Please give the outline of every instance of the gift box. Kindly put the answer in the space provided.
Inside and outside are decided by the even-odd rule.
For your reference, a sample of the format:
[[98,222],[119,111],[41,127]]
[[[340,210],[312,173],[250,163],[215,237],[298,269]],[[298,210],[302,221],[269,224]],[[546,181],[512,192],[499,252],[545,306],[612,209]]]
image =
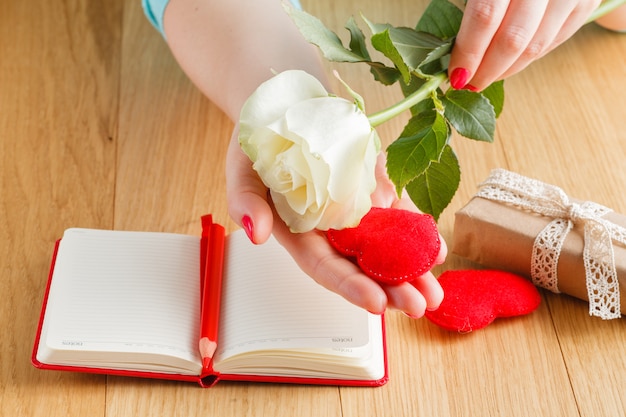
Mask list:
[[626,217],[594,202],[571,199],[558,187],[502,169],[495,169],[479,187],[478,192],[467,205],[456,213],[453,239],[452,252],[489,268],[505,270],[529,277],[537,285],[557,293],[561,292],[588,301],[590,315],[608,319],[617,318],[626,313],[626,306],[620,306],[621,289],[626,283]]

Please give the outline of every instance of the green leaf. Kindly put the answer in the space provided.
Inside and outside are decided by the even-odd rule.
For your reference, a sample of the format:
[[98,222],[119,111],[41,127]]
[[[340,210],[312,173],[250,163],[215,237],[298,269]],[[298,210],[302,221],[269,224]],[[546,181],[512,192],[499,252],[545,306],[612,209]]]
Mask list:
[[403,58],[393,43],[389,30],[385,30],[371,36],[371,42],[375,49],[379,51],[393,62],[393,63],[399,71],[404,81],[408,83],[410,81],[412,69],[408,67]]
[[389,177],[396,186],[398,192],[426,170],[433,161],[438,161],[444,148],[447,143],[449,135],[448,127],[442,115],[434,110],[430,110],[411,118],[398,139],[387,148],[387,170]]
[[351,36],[349,46],[350,50],[353,52],[369,61],[371,60],[369,53],[366,46],[365,37],[363,33],[356,23],[353,17],[351,17],[346,24],[345,28],[350,32]]
[[361,16],[365,22],[366,22],[370,29],[373,35],[374,34],[381,33],[388,29],[392,27],[392,25],[388,24],[382,24],[374,23],[368,20],[365,16],[361,15]]
[[418,76],[413,75],[409,83],[405,83],[403,80],[400,84],[402,93],[406,97],[412,94],[420,88],[425,83],[425,79],[417,77]]
[[406,186],[406,190],[409,196],[416,206],[423,212],[432,215],[437,222],[439,217],[443,211],[449,204],[457,191],[460,183],[461,173],[457,157],[451,147],[447,145],[443,151],[439,162],[433,162],[424,173],[411,182]]
[[285,9],[307,41],[319,47],[325,58],[330,61],[343,62],[364,62],[369,61],[369,55],[365,56],[361,55],[363,50],[352,51],[344,47],[338,36],[324,25],[320,20],[304,11],[285,5]]
[[493,106],[495,113],[495,117],[498,118],[503,110],[505,96],[504,87],[504,81],[503,80],[492,83],[492,84],[480,93],[487,98]]
[[371,38],[371,42],[374,47],[393,62],[400,72],[406,84],[410,82],[411,72],[416,70],[423,65],[437,60],[450,51],[451,43],[442,40],[428,33],[420,32],[408,27],[393,27],[387,24],[374,24],[364,18],[373,33]]
[[439,46],[431,51],[422,62],[419,67],[422,67],[427,64],[438,60],[449,54],[452,48],[452,42],[444,42]]
[[480,94],[465,90],[454,90],[450,89],[442,98],[442,102],[445,108],[444,113],[446,118],[457,131],[461,135],[468,138],[492,143],[494,139],[496,119],[494,107],[487,98]]
[[423,64],[439,58],[449,50],[451,46],[450,42],[445,42],[438,38],[428,33],[415,31],[414,29],[405,27],[389,28],[389,33],[394,46],[403,58],[408,67],[413,70],[418,68]]
[[401,77],[401,73],[397,68],[393,67],[389,67],[379,62],[367,62],[370,66],[370,71],[373,75],[375,80],[382,83],[384,85],[391,85],[398,81]]
[[458,33],[463,15],[463,13],[458,7],[446,0],[432,0],[424,12],[417,25],[415,30],[426,32],[436,36],[441,39],[450,39],[455,37]]

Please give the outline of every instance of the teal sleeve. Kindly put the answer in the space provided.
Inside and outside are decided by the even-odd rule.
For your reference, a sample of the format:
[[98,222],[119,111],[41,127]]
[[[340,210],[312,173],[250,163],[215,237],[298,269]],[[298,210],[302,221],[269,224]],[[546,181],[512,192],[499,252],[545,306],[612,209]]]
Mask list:
[[163,20],[164,12],[169,0],[142,0],[142,5],[146,16],[153,26],[165,37],[163,25]]
[[300,2],[300,0],[290,0],[290,3],[297,9],[298,9],[302,10],[302,6]]
[[[142,5],[146,16],[153,26],[160,32],[163,37],[165,37],[164,29],[163,24],[163,20],[164,12],[169,0],[142,0]],[[302,7],[299,0],[290,0],[293,6],[298,9],[302,9]]]

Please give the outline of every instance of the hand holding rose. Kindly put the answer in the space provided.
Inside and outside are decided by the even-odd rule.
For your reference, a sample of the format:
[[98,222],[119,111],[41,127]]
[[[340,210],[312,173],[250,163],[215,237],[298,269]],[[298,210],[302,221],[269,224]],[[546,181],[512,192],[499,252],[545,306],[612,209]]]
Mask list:
[[[229,213],[233,219],[241,219],[247,215],[253,227],[248,231],[251,238],[255,243],[262,244],[273,233],[282,245],[288,250],[300,267],[318,283],[328,289],[339,294],[351,302],[373,313],[382,313],[387,308],[395,308],[414,318],[423,316],[425,309],[436,309],[443,299],[443,292],[437,280],[432,273],[428,272],[413,282],[393,286],[380,284],[363,274],[360,268],[333,249],[322,232],[315,230],[303,233],[292,233],[272,208],[272,204],[266,187],[252,168],[251,160],[242,152],[238,142],[237,128],[230,143],[227,159],[227,190]],[[377,158],[375,173],[377,184],[371,199],[374,206],[383,207],[391,207],[418,211],[408,197],[398,198],[393,185],[386,175],[384,153],[380,153]],[[442,264],[448,252],[445,243],[442,238],[442,245],[436,264]]]
[[[329,95],[316,78],[302,71],[286,71],[263,83],[250,97],[242,109],[238,138],[250,161],[241,154],[233,137],[229,151],[229,167],[239,166],[242,172],[255,169],[260,178],[247,174],[229,177],[227,189],[232,218],[246,218],[243,225],[254,243],[263,243],[273,233],[292,255],[301,268],[322,285],[371,312],[382,313],[389,306],[402,310],[411,317],[421,317],[427,309],[437,308],[444,295],[435,277],[429,271],[411,284],[391,285],[379,284],[363,274],[360,269],[334,250],[319,229],[355,227],[372,206],[372,198],[378,206],[416,210],[410,200],[398,199],[394,187],[386,175],[383,153],[379,158],[380,144],[377,135],[364,114],[355,103]],[[445,259],[445,245],[438,256],[439,264]],[[270,216],[272,203],[278,215]],[[270,188],[271,202],[267,197],[266,186]]]
[[[182,0],[172,0],[165,10],[165,30],[168,44],[180,65],[197,87],[234,121],[238,120],[243,104],[258,86],[270,76],[270,67],[278,71],[296,68],[302,69],[322,80],[326,74],[316,49],[303,38],[279,2],[273,0],[213,2],[202,3],[201,7]],[[432,274],[427,274],[413,286],[409,284],[393,287],[383,287],[361,273],[360,269],[333,249],[321,231],[292,234],[274,211],[267,189],[252,166],[252,162],[243,152],[238,142],[239,128],[237,122],[229,146],[226,164],[227,196],[230,217],[247,230],[255,243],[262,244],[273,233],[303,269],[319,283],[359,306],[372,312],[381,313],[388,307],[396,308],[414,317],[420,317],[426,308],[435,308],[441,301],[442,291]],[[371,201],[374,205],[386,207],[393,206],[415,209],[409,199],[398,200],[393,186],[387,179],[383,156],[379,156],[374,175],[379,179]],[[440,254],[440,262],[444,262],[445,245]],[[238,47],[238,53],[232,53],[233,44]]]

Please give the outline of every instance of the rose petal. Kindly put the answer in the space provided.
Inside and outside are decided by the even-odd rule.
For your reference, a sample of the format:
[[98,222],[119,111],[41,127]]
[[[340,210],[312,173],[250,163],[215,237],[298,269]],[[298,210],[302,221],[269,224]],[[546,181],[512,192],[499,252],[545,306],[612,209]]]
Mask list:
[[307,210],[304,214],[296,213],[289,204],[285,196],[285,195],[274,192],[270,189],[270,194],[277,212],[281,218],[289,227],[292,232],[296,233],[300,233],[312,230],[316,228],[325,212],[323,207],[315,211]]
[[352,102],[338,97],[330,97],[321,84],[313,77],[301,71],[287,71],[276,76],[258,88],[245,104],[241,114],[239,140],[243,150],[253,162],[253,167],[270,190],[277,212],[293,232],[304,232],[317,227],[322,230],[355,226],[371,207],[370,195],[376,187],[375,168],[380,142],[366,115]]
[[294,70],[280,73],[260,85],[244,104],[241,110],[239,139],[243,149],[253,161],[257,158],[253,152],[249,153],[247,147],[249,138],[257,128],[270,125],[277,120],[282,118],[289,107],[304,100],[316,97],[327,97],[328,93],[321,83],[313,76],[303,71]]
[[[288,130],[305,139],[312,154],[320,156],[333,169],[329,182],[328,189],[333,200],[338,201],[344,201],[353,193],[355,186],[364,176],[372,180],[369,184],[369,193],[373,192],[375,185],[375,177],[373,173],[379,140],[375,131],[371,127],[366,115],[358,109],[354,103],[335,97],[327,97],[306,100],[291,107],[285,115]],[[362,168],[371,172],[364,175]]]

